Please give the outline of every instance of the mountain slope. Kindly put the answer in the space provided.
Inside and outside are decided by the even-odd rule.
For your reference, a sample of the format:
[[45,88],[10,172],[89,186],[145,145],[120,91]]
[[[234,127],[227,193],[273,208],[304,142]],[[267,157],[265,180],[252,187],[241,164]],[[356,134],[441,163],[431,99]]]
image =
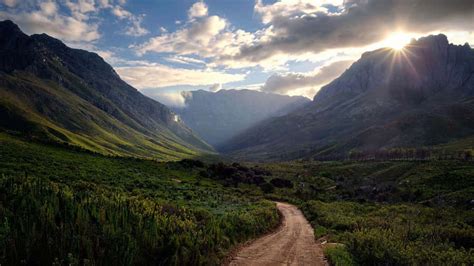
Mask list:
[[0,25],[0,115],[1,119],[0,128],[45,141],[60,142],[80,146],[87,149],[107,154],[142,156],[166,160],[199,155],[204,152],[209,152],[213,149],[197,137],[183,124],[176,121],[175,114],[165,106],[145,96],[120,79],[112,67],[96,54],[81,50],[69,48],[61,42],[45,34],[26,36],[12,21],[2,21]]
[[413,42],[402,50],[382,49],[366,53],[338,78],[320,90],[311,104],[286,116],[273,119],[253,128],[238,136],[226,144],[223,150],[245,159],[268,159],[275,160],[305,157],[347,154],[351,150],[376,150],[385,148],[430,146],[468,137],[474,135],[474,51],[469,45],[459,46],[450,44],[444,35],[425,37]]
[[185,107],[174,109],[185,123],[203,138],[208,143],[218,148],[220,145],[244,130],[268,118],[283,115],[300,107],[310,102],[306,97],[293,97],[250,90],[221,90],[215,93],[201,90],[198,91],[187,92],[183,95],[185,98]]

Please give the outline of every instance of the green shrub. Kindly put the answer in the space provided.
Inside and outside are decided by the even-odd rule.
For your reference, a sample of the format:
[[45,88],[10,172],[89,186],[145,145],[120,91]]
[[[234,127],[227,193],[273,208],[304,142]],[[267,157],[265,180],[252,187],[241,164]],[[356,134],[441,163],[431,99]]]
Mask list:
[[336,266],[349,266],[356,265],[353,259],[351,254],[348,252],[344,246],[339,245],[337,246],[329,247],[324,249],[324,253],[330,264]]

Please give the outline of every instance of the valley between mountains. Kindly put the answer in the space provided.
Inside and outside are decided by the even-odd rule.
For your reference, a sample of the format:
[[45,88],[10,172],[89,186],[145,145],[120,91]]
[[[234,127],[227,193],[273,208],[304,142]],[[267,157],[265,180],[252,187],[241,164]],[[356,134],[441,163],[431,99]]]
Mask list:
[[412,41],[402,49],[383,48],[365,53],[337,78],[323,87],[312,99],[252,90],[195,91],[182,94],[185,103],[180,106],[167,106],[147,96],[124,81],[114,68],[96,53],[73,48],[46,34],[27,35],[12,20],[0,21],[0,265],[221,265],[226,262],[232,265],[474,265],[474,49],[469,45],[453,45],[444,34],[426,36]]

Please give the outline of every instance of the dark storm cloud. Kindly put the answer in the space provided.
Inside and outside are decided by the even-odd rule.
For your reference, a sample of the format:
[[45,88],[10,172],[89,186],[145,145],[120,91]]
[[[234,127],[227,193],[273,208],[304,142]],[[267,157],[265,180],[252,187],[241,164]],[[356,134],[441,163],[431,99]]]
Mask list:
[[343,14],[336,15],[320,12],[316,14],[299,16],[282,16],[274,13],[269,24],[273,26],[274,35],[264,41],[241,47],[240,52],[232,59],[256,62],[270,57],[276,54],[301,54],[307,52],[320,52],[326,49],[363,46],[383,39],[390,31],[402,30],[421,33],[436,30],[472,30],[474,25],[474,0],[358,0],[354,1],[346,1]]

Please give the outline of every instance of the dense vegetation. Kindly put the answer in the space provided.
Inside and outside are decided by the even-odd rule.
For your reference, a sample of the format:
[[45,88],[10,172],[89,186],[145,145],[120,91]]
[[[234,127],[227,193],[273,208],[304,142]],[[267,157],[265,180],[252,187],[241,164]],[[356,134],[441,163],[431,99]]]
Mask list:
[[474,212],[473,208],[474,182],[474,163],[456,160],[431,161],[399,160],[380,162],[373,161],[313,162],[306,161],[260,165],[262,169],[272,172],[272,179],[280,178],[292,183],[293,187],[279,188],[275,187],[271,197],[291,201],[299,205],[315,230],[316,238],[328,241],[325,253],[329,261],[336,265],[472,265],[474,261]]
[[474,181],[474,163],[463,160],[418,160],[409,158],[392,161],[346,161],[332,162],[300,161],[260,164],[218,163],[208,164],[195,160],[165,163],[131,158],[108,157],[67,148],[33,144],[2,133],[0,137],[0,240],[0,264],[18,263],[109,264],[123,262],[129,264],[218,264],[230,248],[237,244],[269,230],[278,224],[278,216],[274,204],[262,198],[282,200],[297,204],[314,227],[317,239],[329,241],[324,252],[330,262],[336,265],[376,264],[395,265],[447,265],[474,264],[474,213],[473,209]]
[[[472,265],[474,261],[474,214],[473,210],[465,211],[449,207],[441,208],[435,208],[409,204],[364,204],[346,201],[326,203],[319,201],[309,201],[302,205],[305,212],[315,229],[316,237],[325,237],[332,242],[343,243],[354,259],[353,263],[364,265]],[[330,254],[329,259],[338,260],[340,254]]]
[[277,225],[279,218],[273,203],[250,196],[242,197],[239,188],[227,188],[209,179],[202,178],[199,173],[205,165],[188,160],[176,163],[159,163],[152,161],[124,158],[114,158],[25,142],[5,135],[0,135],[0,237],[0,264],[17,264],[21,262],[29,264],[138,264],[193,265],[218,264],[228,250],[236,244],[263,233]]

